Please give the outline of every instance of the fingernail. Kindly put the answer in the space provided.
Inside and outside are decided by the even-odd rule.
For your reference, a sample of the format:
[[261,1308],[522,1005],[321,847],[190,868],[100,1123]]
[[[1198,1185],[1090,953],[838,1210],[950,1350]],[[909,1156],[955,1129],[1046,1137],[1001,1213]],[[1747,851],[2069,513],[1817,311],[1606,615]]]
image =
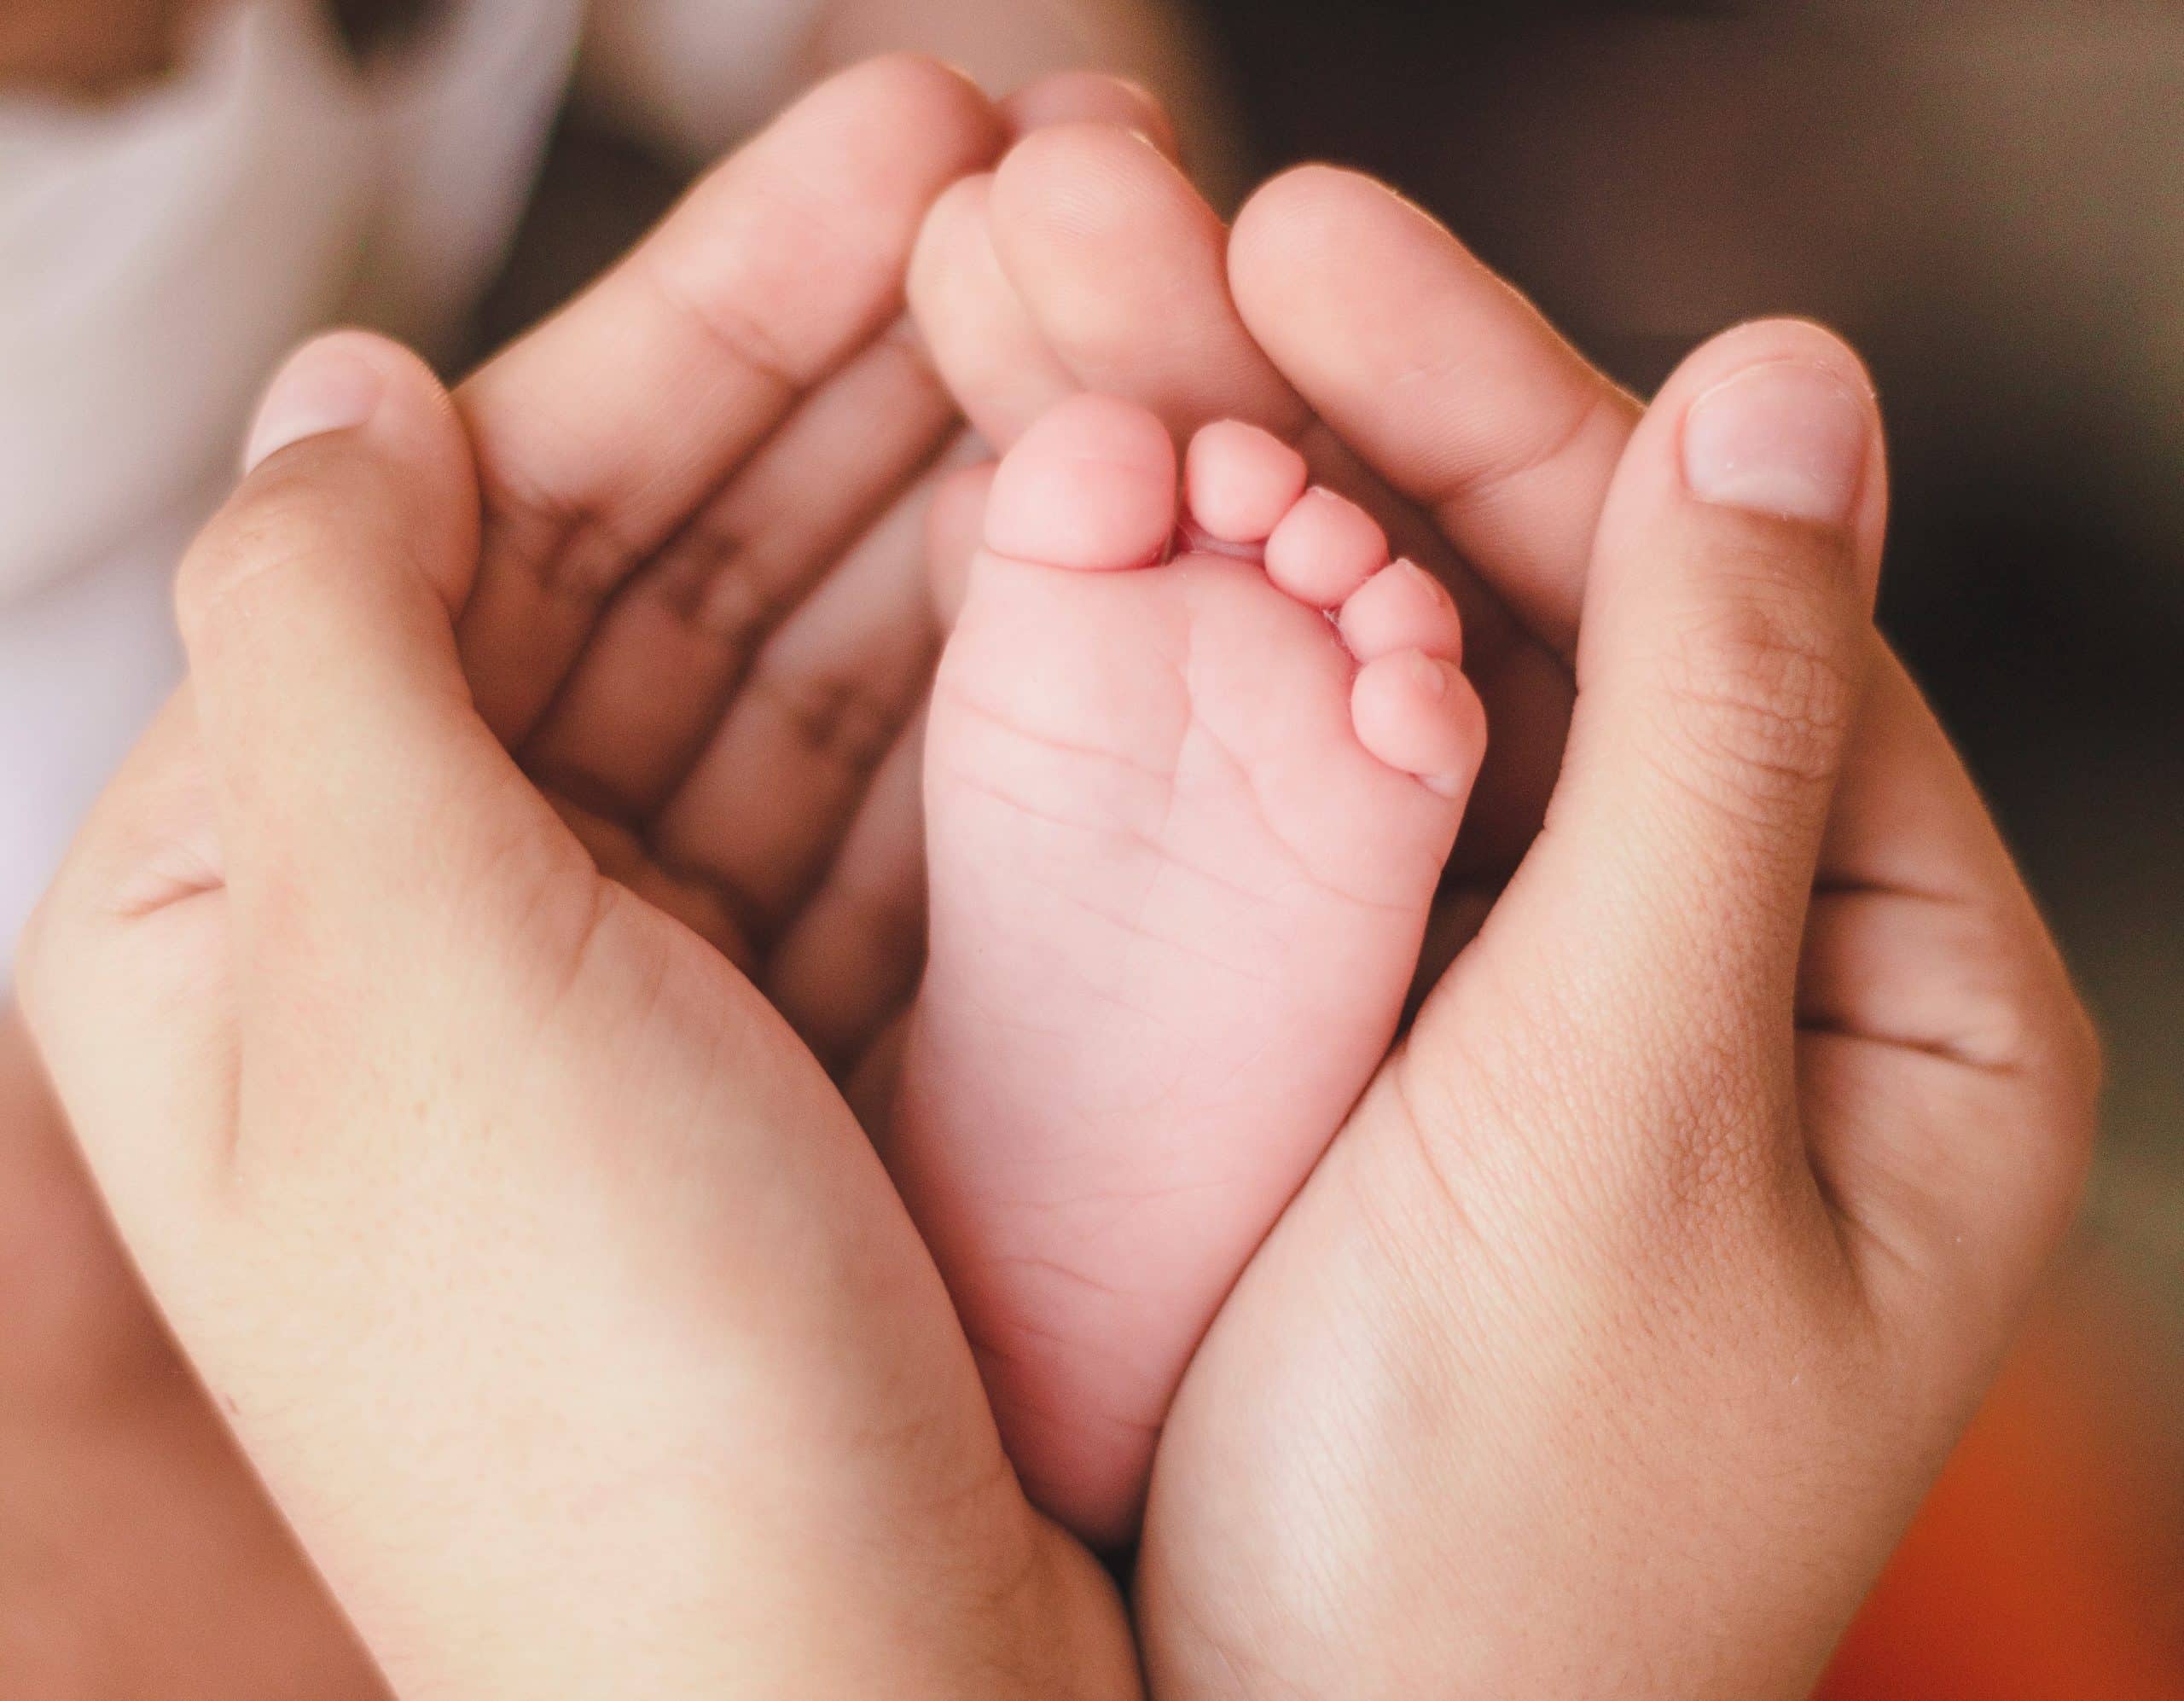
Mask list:
[[1850,525],[1860,494],[1871,434],[1870,409],[1840,378],[1816,366],[1787,360],[1763,363],[1722,380],[1693,403],[1685,418],[1682,450],[1686,483],[1702,502],[1839,528]]
[[312,341],[292,355],[270,383],[259,403],[242,458],[246,475],[276,452],[313,436],[362,426],[371,419],[384,393],[386,381],[384,371],[338,334]]

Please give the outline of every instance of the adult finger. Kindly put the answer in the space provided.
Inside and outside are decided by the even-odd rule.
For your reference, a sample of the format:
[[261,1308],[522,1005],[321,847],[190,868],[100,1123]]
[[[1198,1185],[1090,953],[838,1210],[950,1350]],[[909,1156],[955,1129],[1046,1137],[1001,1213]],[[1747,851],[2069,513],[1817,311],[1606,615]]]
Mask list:
[[999,108],[1017,136],[1058,125],[1079,123],[1102,124],[1136,133],[1170,159],[1178,156],[1176,129],[1161,102],[1143,84],[1101,72],[1078,70],[1054,73],[1032,82],[1002,100]]
[[876,769],[913,715],[929,683],[938,636],[921,556],[932,481],[929,478],[897,503],[855,547],[829,580],[760,651],[733,705],[654,824],[653,841],[669,863],[713,882],[731,900],[752,938],[770,943],[825,873]]
[[[1804,1073],[1817,1113],[1805,1129],[1815,1162],[1840,1208],[1891,1255],[1869,1266],[1877,1277],[1944,1274],[1974,1302],[1948,1315],[2009,1319],[2071,1216],[2097,1128],[2100,1048],[2061,956],[1962,763],[1899,661],[1879,654],[1828,826],[1800,964],[1797,1001]],[[1893,1114],[1831,1114],[1828,1106],[1891,1105]],[[1867,1084],[1879,1071],[1893,1076],[1896,1090],[1876,1094]],[[1916,1304],[1935,1311],[1931,1286]]]
[[802,395],[886,328],[900,308],[903,269],[926,209],[947,184],[990,162],[1006,133],[991,104],[960,75],[921,58],[869,61],[821,84],[700,184],[657,230],[579,299],[472,377],[459,397],[477,441],[487,523],[485,560],[462,629],[464,648],[487,720],[507,739],[526,734],[581,650],[607,598],[770,433]]
[[[907,325],[874,341],[800,402],[741,468],[699,508],[610,600],[576,664],[524,749],[526,762],[561,786],[626,820],[650,815],[684,775],[758,646],[947,438],[956,414]],[[1074,73],[1043,79],[1002,104],[1002,118],[1018,133],[1057,121],[1100,121],[1165,134],[1165,115],[1141,88],[1096,73]],[[989,322],[977,343],[996,353],[1007,344]],[[950,279],[961,276],[967,255],[950,255]],[[936,206],[926,228],[943,221]]]
[[649,819],[685,778],[741,686],[754,655],[826,585],[856,540],[918,479],[956,425],[956,409],[905,336],[886,335],[803,401],[722,491],[704,503],[607,607],[568,677],[521,752],[526,766],[553,787],[628,823]]
[[[284,948],[328,955],[388,943],[372,917],[384,898],[435,887],[451,891],[499,847],[504,803],[544,810],[473,710],[452,630],[477,559],[477,505],[468,446],[445,393],[419,360],[393,345],[360,333],[338,333],[303,347],[273,380],[257,418],[246,478],[185,556],[177,580],[177,606],[218,811],[225,877],[241,949],[250,953],[261,933]],[[408,902],[391,908],[415,915],[433,907]]]
[[1264,357],[1234,312],[1224,271],[1227,232],[1219,218],[1173,162],[1140,136],[1108,125],[1063,124],[1019,142],[996,171],[990,204],[994,249],[1046,342],[1085,389],[1128,398],[1150,408],[1180,434],[1214,418],[1238,416],[1293,439],[1307,427],[1310,412]]
[[1471,256],[1442,225],[1381,184],[1353,172],[1313,165],[1284,174],[1258,191],[1239,215],[1228,253],[1228,276],[1238,311],[1264,351],[1321,417],[1398,491],[1426,508],[1475,571],[1531,631],[1565,656],[1573,653],[1587,560],[1606,488],[1640,413],[1638,403],[1581,358],[1525,300]]
[[1664,389],[1630,443],[1605,508],[1589,574],[1572,733],[1548,829],[1507,893],[1493,926],[1557,966],[1549,978],[1587,1009],[1613,1012],[1631,1044],[1693,1055],[1692,1035],[1780,1033],[1773,1054],[1786,1071],[1798,957],[1821,842],[1873,643],[1869,620],[1885,516],[1885,484],[1876,410],[1865,372],[1848,349],[1815,326],[1776,322],[1730,333],[1695,353]]
[[923,729],[921,720],[905,729],[882,763],[844,839],[839,855],[765,966],[761,986],[832,1073],[841,1079],[884,1028],[909,1003],[924,965],[926,925],[926,885],[921,804]]
[[[1079,387],[1063,360],[1048,347],[993,251],[989,213],[991,175],[979,174],[961,180],[935,201],[911,262],[909,290],[913,314],[938,366],[973,422],[991,444],[1005,447],[1043,411]],[[1171,160],[1176,155],[1176,132],[1159,102],[1139,84],[1099,73],[1072,72],[1042,78],[1004,100],[1001,111],[1018,138],[1056,127],[1109,128],[1129,132]]]
[[994,251],[990,219],[991,175],[983,174],[960,180],[938,200],[926,221],[911,261],[908,288],[914,319],[935,365],[972,424],[990,444],[1005,448],[1049,408],[1077,391],[1077,381],[1066,363],[1049,347]]

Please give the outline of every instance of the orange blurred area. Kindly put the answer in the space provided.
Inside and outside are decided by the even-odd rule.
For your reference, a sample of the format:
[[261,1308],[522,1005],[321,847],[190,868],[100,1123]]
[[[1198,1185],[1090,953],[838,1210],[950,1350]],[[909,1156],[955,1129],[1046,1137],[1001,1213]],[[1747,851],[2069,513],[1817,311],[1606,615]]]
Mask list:
[[2111,1292],[2087,1284],[2058,1296],[2042,1311],[1849,1637],[1815,1701],[2177,1701],[2184,1693],[2184,1447],[2160,1415],[2162,1384],[2176,1374],[2159,1336]]

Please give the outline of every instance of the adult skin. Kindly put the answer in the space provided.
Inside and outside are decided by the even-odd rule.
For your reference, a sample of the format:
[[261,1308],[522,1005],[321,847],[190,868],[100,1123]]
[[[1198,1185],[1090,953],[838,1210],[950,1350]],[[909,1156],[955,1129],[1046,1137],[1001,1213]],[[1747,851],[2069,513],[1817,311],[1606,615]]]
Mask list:
[[[822,1069],[730,959],[764,972],[781,939],[828,940],[872,925],[861,903],[799,924],[836,876],[873,891],[843,833],[896,733],[831,689],[834,643],[876,621],[908,642],[898,717],[912,712],[932,642],[919,540],[928,473],[957,427],[952,407],[892,326],[909,246],[931,196],[1002,146],[1013,117],[926,61],[868,64],[820,89],[714,175],[614,275],[468,384],[458,403],[484,466],[430,375],[386,345],[347,334],[307,350],[268,399],[245,485],[191,553],[180,595],[194,676],[100,807],[26,947],[24,998],[110,1203],[194,1357],[398,1693],[1133,1693],[1136,1662],[1111,1583],[1016,1490],[946,1298],[875,1159]],[[806,782],[793,834],[709,839],[774,764]],[[670,860],[642,810],[695,797]],[[1071,98],[1136,120],[1141,97],[1076,80]],[[118,1066],[111,1036],[139,1025],[154,1041]]]
[[2094,1121],[2098,1050],[2055,951],[1957,758],[1869,619],[1885,515],[1885,465],[1869,385],[1852,355],[1810,325],[1747,326],[1694,354],[1644,415],[1417,210],[1361,177],[1307,168],[1260,190],[1229,236],[1170,166],[1126,137],[1073,129],[1027,139],[994,177],[951,189],[927,223],[912,292],[937,358],[995,442],[1075,386],[1133,396],[1184,430],[1234,415],[1292,437],[1330,484],[1408,511],[1393,530],[1451,580],[1496,741],[1457,856],[1446,948],[1462,945],[1402,1044],[1231,1297],[1188,1373],[1157,1461],[1135,1602],[1155,1692],[1179,1695],[1802,1696],[1972,1408],[2074,1203]]
[[385,1691],[154,1311],[114,1234],[13,1007],[0,1018],[0,1314],[9,1320],[0,1361],[0,1669],[11,1692],[57,1698],[211,1692],[228,1701],[276,1701],[302,1691],[326,1701],[369,1701]]

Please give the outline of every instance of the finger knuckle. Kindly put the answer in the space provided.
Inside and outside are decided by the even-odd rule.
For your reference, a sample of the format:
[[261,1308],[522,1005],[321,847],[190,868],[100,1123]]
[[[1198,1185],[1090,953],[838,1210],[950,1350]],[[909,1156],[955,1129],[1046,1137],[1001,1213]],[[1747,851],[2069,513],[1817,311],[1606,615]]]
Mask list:
[[1822,600],[1763,572],[1751,571],[1725,595],[1682,625],[1666,655],[1664,688],[1675,747],[1704,774],[1730,776],[1740,791],[1759,785],[1771,792],[1797,793],[1825,783],[1833,776],[1856,705],[1857,687],[1839,621]]
[[276,475],[217,514],[185,554],[176,579],[175,597],[177,617],[185,636],[200,635],[242,596],[272,577],[326,561],[341,548],[342,538],[324,507],[301,481]]
[[2108,1072],[2106,1043],[2095,1019],[2082,998],[2073,990],[2066,995],[2061,1049],[2062,1071],[2070,1090],[2088,1107],[2097,1106],[2105,1092]]
[[1935,1040],[1945,1053],[1984,1073],[2013,1073],[2024,1070],[2036,1052],[2044,1027],[2046,996],[2017,938],[2013,919],[1983,903],[1914,901],[1894,925],[1894,938],[1927,967],[1937,1001],[1948,1013],[1946,1026]]
[[926,113],[966,116],[976,113],[979,105],[973,88],[963,77],[935,55],[910,49],[896,49],[876,55],[851,74],[863,82],[863,93],[869,99],[888,98]]
[[657,556],[642,579],[672,618],[688,630],[736,655],[750,655],[781,624],[793,606],[796,587],[793,572],[783,570],[763,541],[715,515],[694,522]]
[[1951,954],[1959,967],[1950,1000],[1957,1017],[1954,1053],[1989,1076],[2013,1081],[2023,1121],[2019,1142],[2032,1194],[2048,1235],[2059,1234],[2074,1208],[2097,1142],[2105,1065],[2100,1036],[2090,1013],[2045,936],[2028,932],[2018,917],[2002,916],[1967,921],[1971,936],[1960,940]]
[[1991,1071],[2032,1075],[2051,1083],[2059,1093],[2091,1106],[2100,1097],[2105,1066],[2100,1032],[2057,952],[2036,922],[2013,906],[2005,914],[1969,913],[1945,949],[1960,969],[1954,996],[1967,1059]]
[[798,745],[811,759],[848,773],[864,775],[875,769],[894,741],[902,717],[901,706],[874,681],[844,667],[807,671],[763,667],[752,672],[749,690],[773,702]]
[[[783,409],[822,375],[811,356],[743,301],[738,289],[721,287],[694,256],[665,249],[656,255],[641,252],[638,277],[648,281],[659,304],[731,370],[743,372],[772,392]],[[781,229],[777,235],[786,251],[814,257],[821,275],[861,274],[869,264],[855,241],[846,241],[833,214],[795,196],[753,194],[764,201]]]
[[486,537],[485,554],[489,563],[520,565],[521,574],[552,596],[585,609],[603,602],[635,573],[648,557],[650,542],[625,533],[612,501],[601,493],[613,475],[607,462],[595,458],[578,472],[542,454],[526,456],[496,450],[490,436],[480,443],[477,473]]

